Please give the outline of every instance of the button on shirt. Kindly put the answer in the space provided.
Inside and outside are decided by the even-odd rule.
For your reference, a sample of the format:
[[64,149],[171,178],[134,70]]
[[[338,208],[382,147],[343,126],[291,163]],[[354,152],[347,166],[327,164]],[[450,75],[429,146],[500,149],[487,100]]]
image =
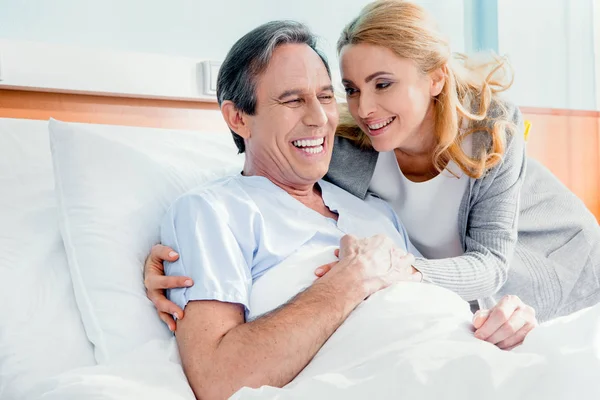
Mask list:
[[318,181],[325,205],[333,212],[338,213],[338,221],[328,218],[307,207],[266,178],[258,176],[246,176],[239,175],[224,178],[193,190],[176,200],[167,212],[161,226],[161,242],[179,253],[179,259],[172,263],[165,263],[165,274],[188,276],[194,279],[194,287],[168,290],[167,297],[182,308],[191,300],[214,300],[241,304],[245,306],[247,317],[250,309],[249,299],[253,282],[303,246],[339,246],[341,237],[348,233],[361,238],[383,233],[393,240],[397,246],[419,256],[417,250],[410,244],[407,234],[391,207],[384,201],[374,196],[369,196],[363,201],[340,188],[324,181]]

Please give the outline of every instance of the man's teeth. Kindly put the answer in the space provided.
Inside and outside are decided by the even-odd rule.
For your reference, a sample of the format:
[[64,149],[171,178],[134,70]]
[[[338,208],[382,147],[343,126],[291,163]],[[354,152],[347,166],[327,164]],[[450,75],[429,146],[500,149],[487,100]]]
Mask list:
[[310,154],[317,154],[323,151],[324,147],[321,145],[314,147],[300,147],[300,150]]
[[369,129],[374,130],[380,129],[389,124],[394,120],[394,117],[391,118],[381,123],[370,125],[368,125]]
[[303,148],[304,147],[310,147],[321,146],[324,142],[324,138],[318,138],[320,139],[308,140],[299,140],[293,141],[293,145],[297,147]]

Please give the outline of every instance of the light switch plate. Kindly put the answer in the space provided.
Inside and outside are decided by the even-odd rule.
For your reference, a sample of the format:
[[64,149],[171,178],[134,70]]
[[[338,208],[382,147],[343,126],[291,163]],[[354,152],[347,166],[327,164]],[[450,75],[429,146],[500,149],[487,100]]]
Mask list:
[[218,72],[222,62],[216,61],[207,60],[202,62],[203,78],[203,83],[202,85],[204,94],[209,95],[216,95],[217,82]]

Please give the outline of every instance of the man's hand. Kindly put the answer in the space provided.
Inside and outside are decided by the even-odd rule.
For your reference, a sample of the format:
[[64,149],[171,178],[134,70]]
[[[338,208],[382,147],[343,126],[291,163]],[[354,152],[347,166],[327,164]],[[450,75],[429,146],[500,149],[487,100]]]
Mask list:
[[[414,256],[396,248],[394,242],[385,235],[377,235],[370,238],[359,239],[351,235],[345,235],[340,242],[340,248],[335,255],[341,259],[338,263],[319,267],[314,273],[319,277],[323,277],[326,273],[330,279],[341,279],[345,276],[352,277],[362,284],[365,292],[365,298],[374,293],[389,286],[394,283],[402,281],[421,281],[420,273],[413,269]],[[329,275],[342,275],[337,277]]]
[[[390,252],[391,261],[399,274],[400,281],[406,281],[421,282],[423,278],[421,272],[415,269],[412,265],[414,262],[414,256],[401,249],[396,248],[391,240],[381,234],[369,239],[364,239],[360,240],[350,235],[348,235],[341,239],[347,238],[346,245],[350,246],[345,250],[350,251],[350,248],[359,249],[362,245],[362,251],[366,253],[369,244],[374,245],[385,242],[384,249]],[[332,263],[320,267],[315,270],[315,274],[318,278],[322,277],[329,272],[336,263]],[[335,251],[335,257],[340,257],[340,248]]]
[[144,267],[144,284],[146,288],[147,297],[152,301],[156,308],[160,318],[169,328],[173,333],[176,329],[176,322],[173,317],[174,315],[177,319],[181,319],[185,316],[183,310],[174,303],[168,300],[165,295],[165,289],[188,287],[193,285],[192,279],[188,277],[176,276],[165,276],[163,261],[175,262],[180,256],[170,248],[159,244],[152,247],[151,253],[146,260]]
[[538,325],[535,315],[535,310],[531,307],[525,304],[516,296],[507,295],[502,298],[497,305],[490,310],[480,310],[475,313],[473,319],[473,324],[475,329],[475,337],[493,344],[504,350],[510,350],[522,343],[528,333]]

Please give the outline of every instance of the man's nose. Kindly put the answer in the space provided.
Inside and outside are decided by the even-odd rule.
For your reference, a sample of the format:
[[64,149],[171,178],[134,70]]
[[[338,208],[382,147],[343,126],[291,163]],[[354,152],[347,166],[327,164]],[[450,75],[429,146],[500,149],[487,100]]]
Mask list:
[[323,126],[327,123],[328,119],[327,115],[322,104],[318,101],[313,101],[308,105],[306,115],[305,113],[304,121],[307,126],[314,126],[319,127]]

